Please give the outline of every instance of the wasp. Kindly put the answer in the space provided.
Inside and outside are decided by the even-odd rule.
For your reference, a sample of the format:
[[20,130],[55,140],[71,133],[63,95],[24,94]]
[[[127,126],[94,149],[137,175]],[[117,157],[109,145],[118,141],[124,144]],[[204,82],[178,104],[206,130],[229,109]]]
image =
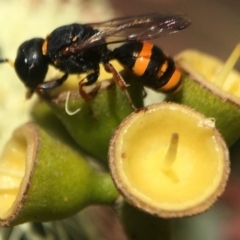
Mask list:
[[[123,79],[110,62],[110,60],[116,59],[124,66],[135,74],[141,77],[144,86],[148,87],[156,91],[171,92],[177,91],[181,85],[181,74],[179,70],[175,65],[174,60],[163,53],[159,48],[150,43],[144,41],[156,38],[173,33],[186,28],[190,25],[190,20],[184,15],[156,13],[138,16],[118,18],[103,22],[97,23],[81,24],[75,23],[59,27],[52,31],[45,39],[41,38],[34,38],[26,41],[21,44],[18,49],[16,58],[13,64],[15,71],[28,90],[27,95],[29,99],[34,92],[41,93],[45,90],[56,88],[62,84],[67,79],[69,74],[76,74],[87,73],[87,76],[79,82],[79,94],[87,101],[91,98],[84,90],[84,86],[90,85],[97,81],[99,74],[99,64],[102,63],[107,71],[112,73],[117,84],[127,93],[127,85]],[[64,73],[59,79],[44,81],[50,64]],[[124,44],[112,50],[108,48],[110,44],[116,44],[121,43]],[[8,59],[0,59],[1,63],[8,62],[12,62]],[[133,106],[129,97],[130,104]]]

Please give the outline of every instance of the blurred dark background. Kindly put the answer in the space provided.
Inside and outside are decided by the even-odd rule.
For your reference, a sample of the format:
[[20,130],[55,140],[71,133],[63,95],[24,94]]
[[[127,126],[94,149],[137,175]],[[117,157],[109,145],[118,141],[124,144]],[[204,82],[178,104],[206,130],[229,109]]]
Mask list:
[[[175,54],[184,49],[189,48],[195,48],[214,55],[224,60],[228,57],[232,50],[240,40],[240,0],[169,0],[110,0],[115,11],[120,16],[157,12],[186,14],[192,21],[192,25],[187,29],[176,34],[153,41],[171,55]],[[238,69],[240,66],[238,63]]]

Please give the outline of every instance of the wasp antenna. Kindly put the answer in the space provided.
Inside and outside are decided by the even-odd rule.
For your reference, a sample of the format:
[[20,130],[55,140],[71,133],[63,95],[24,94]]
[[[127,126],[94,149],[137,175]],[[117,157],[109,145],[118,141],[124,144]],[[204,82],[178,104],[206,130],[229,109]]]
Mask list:
[[4,63],[10,61],[7,59],[0,59],[0,63]]
[[71,116],[76,114],[77,113],[82,109],[80,108],[79,108],[74,111],[69,110],[68,104],[69,102],[70,91],[69,90],[66,97],[65,106],[65,112],[69,115]]
[[11,67],[14,67],[14,62],[12,60],[8,60],[8,64],[9,63]]
[[6,63],[6,62],[10,64],[10,66],[14,67],[14,62],[8,59],[0,59],[0,63]]

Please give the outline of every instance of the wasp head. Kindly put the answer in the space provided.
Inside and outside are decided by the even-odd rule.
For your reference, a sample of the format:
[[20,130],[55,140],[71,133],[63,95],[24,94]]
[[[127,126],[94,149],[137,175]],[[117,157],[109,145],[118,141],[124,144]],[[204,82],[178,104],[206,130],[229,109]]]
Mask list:
[[14,67],[16,72],[18,76],[24,84],[29,90],[33,92],[39,84],[43,82],[47,72],[49,63],[48,59],[42,52],[42,47],[44,40],[45,39],[37,38],[33,38],[33,39],[23,42],[19,47],[17,52],[17,56],[14,63]]

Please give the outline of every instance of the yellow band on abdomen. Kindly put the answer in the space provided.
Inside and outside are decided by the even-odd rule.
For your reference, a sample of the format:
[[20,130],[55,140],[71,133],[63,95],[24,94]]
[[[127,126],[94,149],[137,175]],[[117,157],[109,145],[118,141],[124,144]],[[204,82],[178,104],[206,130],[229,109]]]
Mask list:
[[151,57],[153,45],[150,43],[145,42],[144,41],[143,46],[138,56],[132,69],[135,74],[139,76],[142,76],[146,70],[149,64]]
[[181,76],[181,71],[180,73],[179,69],[176,68],[174,72],[169,80],[165,85],[158,89],[161,91],[166,92],[169,90],[174,88],[179,83]]

